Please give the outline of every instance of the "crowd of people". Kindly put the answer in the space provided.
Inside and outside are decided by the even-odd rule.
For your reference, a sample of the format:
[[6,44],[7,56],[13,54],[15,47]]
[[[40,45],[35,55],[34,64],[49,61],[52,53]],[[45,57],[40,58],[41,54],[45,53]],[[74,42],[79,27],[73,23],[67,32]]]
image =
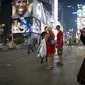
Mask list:
[[[63,55],[62,57],[63,49],[63,43],[64,45],[63,38],[63,32],[62,32],[60,27],[58,24],[56,27],[57,32],[58,31],[57,35],[53,34],[55,33],[53,32],[51,27],[45,26],[44,30],[45,31],[41,33],[40,37],[40,41],[37,52],[38,52],[38,57],[42,58],[41,59],[41,63],[43,63],[44,56],[46,58],[47,66],[46,68],[45,66],[45,69],[50,70],[54,68],[54,56],[57,48],[57,53],[59,57],[59,62],[56,63],[57,66],[63,66]],[[84,84],[85,85],[85,73],[84,75],[85,71],[85,57],[84,60],[79,71],[77,76],[77,80],[80,84]],[[30,35],[28,38],[28,53],[30,53],[30,49],[33,53],[34,52],[33,48],[32,45],[33,47],[31,37]],[[80,40],[81,40],[84,45],[85,45],[85,28],[84,28],[80,31],[81,33]],[[73,39],[69,38],[68,46],[70,47],[67,47],[71,49],[72,41],[72,40]],[[55,39],[56,36],[56,41]]]
[[[44,30],[41,34],[40,36],[39,45],[37,49],[39,50],[37,50],[38,54],[38,57],[42,58],[41,59],[41,63],[43,63],[44,56],[46,59],[47,65],[46,69],[50,69],[54,68],[54,55],[56,51],[57,48],[57,53],[59,57],[59,62],[55,63],[59,66],[63,66],[63,60],[62,56],[63,48],[63,32],[61,30],[60,26],[58,25],[57,24],[56,29],[58,32],[56,36],[55,35],[54,32],[53,32],[51,27],[45,26]],[[28,53],[30,53],[30,51],[34,52],[33,48],[35,47],[32,45],[32,41],[31,34],[28,38]],[[57,40],[55,40],[55,36],[56,37]]]

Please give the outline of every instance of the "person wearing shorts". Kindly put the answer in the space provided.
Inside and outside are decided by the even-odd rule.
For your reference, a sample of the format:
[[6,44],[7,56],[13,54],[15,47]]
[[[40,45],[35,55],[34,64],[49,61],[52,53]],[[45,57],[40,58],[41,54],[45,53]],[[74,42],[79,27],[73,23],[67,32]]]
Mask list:
[[62,56],[63,48],[63,33],[60,29],[60,26],[58,25],[57,24],[56,28],[58,32],[57,35],[56,45],[57,51],[59,58],[59,63],[58,61],[57,65],[63,65],[63,60]]
[[63,48],[57,48],[57,50],[58,56],[62,56],[63,50]]

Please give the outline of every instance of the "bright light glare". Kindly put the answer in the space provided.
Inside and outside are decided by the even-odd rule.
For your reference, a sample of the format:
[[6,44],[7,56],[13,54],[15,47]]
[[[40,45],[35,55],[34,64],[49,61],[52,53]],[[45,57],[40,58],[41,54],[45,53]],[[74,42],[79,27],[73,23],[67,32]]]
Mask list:
[[54,0],[54,17],[57,22],[58,20],[58,0]]
[[[77,31],[78,29],[77,34],[79,31],[79,30],[83,28],[84,26],[85,28],[85,5],[81,5],[82,9],[79,8],[77,12],[78,13],[77,16]],[[78,6],[80,6],[79,4]]]

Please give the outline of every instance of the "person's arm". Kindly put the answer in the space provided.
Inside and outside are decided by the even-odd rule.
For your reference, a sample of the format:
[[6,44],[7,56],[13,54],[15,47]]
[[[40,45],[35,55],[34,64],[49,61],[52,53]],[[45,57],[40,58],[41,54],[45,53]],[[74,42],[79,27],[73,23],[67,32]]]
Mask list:
[[59,47],[61,47],[63,39],[63,32],[60,36],[60,40]]
[[16,10],[15,6],[12,6],[12,16],[13,18],[16,12]]
[[31,3],[27,5],[27,9],[30,14],[32,12],[33,4],[33,3]]

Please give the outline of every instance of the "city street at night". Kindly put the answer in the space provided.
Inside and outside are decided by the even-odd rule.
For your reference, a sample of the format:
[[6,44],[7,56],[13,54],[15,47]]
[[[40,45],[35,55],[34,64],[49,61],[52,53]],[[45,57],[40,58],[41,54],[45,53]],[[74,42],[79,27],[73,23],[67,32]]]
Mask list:
[[72,47],[71,51],[67,51],[67,47],[64,47],[63,57],[64,61],[64,66],[60,67],[57,67],[56,64],[57,60],[58,62],[58,58],[56,54],[55,57],[55,65],[54,69],[50,70],[46,70],[45,67],[46,67],[46,63],[45,61],[42,65],[40,62],[40,60],[37,56],[37,52],[32,52],[34,53],[27,54],[27,50],[26,48],[24,49],[13,50],[7,51],[1,51],[0,54],[0,85],[79,85],[76,81],[76,76],[81,64],[84,57],[83,58],[83,53],[81,58],[81,55],[79,55],[79,46],[78,48],[76,47]]
[[85,0],[0,0],[0,85],[85,85]]

